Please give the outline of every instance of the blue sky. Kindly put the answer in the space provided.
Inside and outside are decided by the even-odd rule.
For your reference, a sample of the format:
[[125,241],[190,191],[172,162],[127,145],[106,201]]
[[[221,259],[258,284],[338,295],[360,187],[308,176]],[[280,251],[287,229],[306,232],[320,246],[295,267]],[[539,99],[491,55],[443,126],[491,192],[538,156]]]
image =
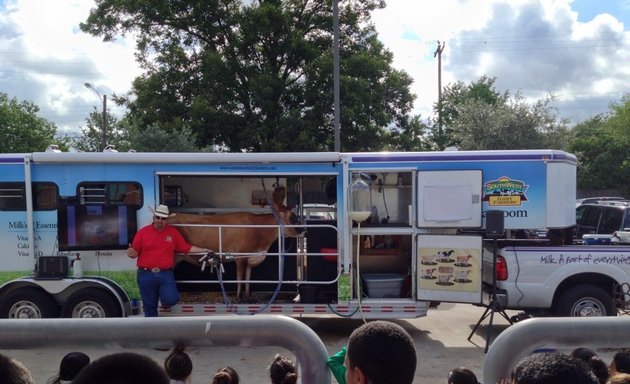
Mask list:
[[571,5],[572,9],[578,13],[578,21],[587,22],[591,20],[600,13],[607,13],[615,16],[628,27],[630,24],[630,0],[574,0]]
[[[414,112],[426,119],[431,116],[433,103],[437,100],[437,61],[433,56],[438,40],[447,42],[442,57],[442,86],[456,81],[473,82],[483,76],[496,77],[495,86],[501,91],[519,92],[532,103],[552,93],[559,116],[575,123],[608,111],[609,102],[618,102],[630,88],[630,24],[630,0],[387,0],[387,8],[373,13],[372,19],[382,41],[394,55],[394,67],[407,71],[414,80],[412,91],[417,96]],[[103,94],[124,94],[130,90],[132,80],[141,73],[134,61],[134,45],[133,36],[107,43],[78,31],[78,24],[86,19],[93,2],[89,0],[0,0],[0,91],[22,100],[30,100],[40,106],[42,116],[56,124],[62,132],[76,133],[83,126],[90,111],[102,105],[93,90],[85,88],[84,83],[89,81]],[[121,117],[124,111],[110,103],[111,112]]]

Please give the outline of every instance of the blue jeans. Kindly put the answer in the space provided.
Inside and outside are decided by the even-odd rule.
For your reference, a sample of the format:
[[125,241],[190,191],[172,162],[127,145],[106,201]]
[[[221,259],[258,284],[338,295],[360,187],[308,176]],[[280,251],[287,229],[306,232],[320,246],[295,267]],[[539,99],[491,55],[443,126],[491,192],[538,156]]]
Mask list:
[[158,299],[163,305],[170,306],[175,305],[179,299],[179,295],[172,270],[163,271],[156,273],[149,271],[137,270],[137,282],[142,300],[144,313],[145,317],[158,317]]

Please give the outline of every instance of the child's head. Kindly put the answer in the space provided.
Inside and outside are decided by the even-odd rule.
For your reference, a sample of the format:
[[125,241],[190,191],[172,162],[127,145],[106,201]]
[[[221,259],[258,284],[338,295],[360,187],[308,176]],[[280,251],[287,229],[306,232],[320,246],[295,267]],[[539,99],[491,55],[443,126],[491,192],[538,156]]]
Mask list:
[[164,363],[164,368],[169,377],[173,380],[185,380],[191,375],[192,371],[192,362],[188,354],[184,352],[185,346],[181,344],[178,344],[169,355],[166,359]]
[[270,379],[272,384],[293,384],[297,382],[297,374],[295,366],[293,362],[289,359],[280,355],[276,355],[274,359],[269,368]]

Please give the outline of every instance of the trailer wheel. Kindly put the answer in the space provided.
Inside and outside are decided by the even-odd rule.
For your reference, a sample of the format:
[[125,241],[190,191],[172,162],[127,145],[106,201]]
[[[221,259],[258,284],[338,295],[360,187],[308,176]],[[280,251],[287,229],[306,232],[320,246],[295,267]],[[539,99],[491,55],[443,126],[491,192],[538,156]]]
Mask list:
[[0,308],[0,318],[19,319],[48,318],[57,318],[59,314],[59,307],[52,297],[45,293],[35,288],[29,287],[12,290],[6,296],[2,298]]
[[99,289],[89,288],[78,291],[69,297],[62,309],[62,317],[71,318],[95,318],[118,317],[122,317],[122,310],[118,304],[111,295]]
[[566,290],[558,297],[557,302],[553,311],[555,315],[565,317],[587,317],[610,316],[614,316],[612,294],[597,286],[593,285],[577,285]]

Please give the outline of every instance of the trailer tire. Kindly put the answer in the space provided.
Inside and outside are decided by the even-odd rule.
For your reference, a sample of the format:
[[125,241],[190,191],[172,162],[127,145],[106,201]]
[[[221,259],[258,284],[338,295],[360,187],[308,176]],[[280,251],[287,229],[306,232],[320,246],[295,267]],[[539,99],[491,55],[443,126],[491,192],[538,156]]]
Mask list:
[[563,317],[588,317],[611,316],[615,316],[616,314],[613,308],[613,304],[612,293],[608,293],[603,289],[595,285],[584,284],[568,288],[561,293],[558,298],[553,311],[555,315]]
[[122,317],[122,311],[120,306],[110,294],[99,289],[91,288],[86,288],[76,292],[70,296],[62,308],[61,315],[65,318],[95,318],[118,317]]
[[46,293],[38,289],[30,287],[19,288],[9,292],[2,298],[0,308],[0,318],[17,319],[44,318],[57,318],[59,315],[59,307],[52,297]]

